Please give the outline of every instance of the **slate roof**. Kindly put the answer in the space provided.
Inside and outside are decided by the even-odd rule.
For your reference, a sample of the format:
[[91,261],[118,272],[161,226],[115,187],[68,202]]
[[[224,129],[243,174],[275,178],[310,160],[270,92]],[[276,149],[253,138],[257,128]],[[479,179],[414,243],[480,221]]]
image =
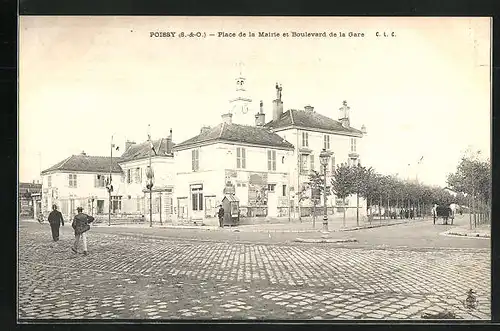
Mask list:
[[[54,171],[65,171],[88,172],[100,173],[104,172],[106,173],[110,171],[110,157],[100,156],[91,156],[85,155],[79,154],[81,155],[73,155],[63,160],[58,163],[47,169],[42,171],[42,175]],[[122,170],[118,163],[122,159],[119,157],[113,157],[112,162],[112,173],[121,173]]]
[[[151,149],[149,141],[146,141],[139,144],[133,144],[122,154],[120,162],[124,162],[138,159],[147,158],[152,152],[151,156],[155,156]],[[172,147],[176,144],[173,144],[169,138],[161,138],[153,141],[153,145],[158,156],[172,156]]]
[[266,147],[270,147],[286,149],[294,149],[293,145],[278,135],[263,127],[249,126],[246,125],[221,123],[221,124],[207,130],[194,137],[187,140],[175,146],[174,150],[187,148],[192,145],[219,142],[231,142],[256,145]]
[[23,193],[29,192],[36,193],[40,193],[42,190],[42,184],[32,183],[26,183],[20,182],[19,185],[18,189],[20,194]]
[[341,123],[328,117],[311,110],[300,110],[290,109],[283,113],[280,118],[276,121],[273,120],[265,124],[265,127],[270,128],[277,129],[292,126],[296,126],[305,128],[325,130],[355,134],[362,134],[362,131],[352,128],[344,128]]

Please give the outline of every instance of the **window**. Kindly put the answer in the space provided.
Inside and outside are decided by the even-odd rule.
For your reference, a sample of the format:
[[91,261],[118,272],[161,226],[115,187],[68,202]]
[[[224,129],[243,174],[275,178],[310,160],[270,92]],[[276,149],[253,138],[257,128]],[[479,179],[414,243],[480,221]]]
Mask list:
[[199,149],[196,149],[192,150],[192,171],[198,171],[199,169]]
[[136,205],[136,209],[139,213],[141,210],[141,208],[142,200],[140,196],[137,196]]
[[330,136],[328,135],[324,135],[324,146],[323,148],[327,150],[331,149],[330,148]]
[[192,210],[195,211],[202,211],[203,209],[203,185],[199,184],[197,185],[191,185],[192,205]]
[[77,186],[77,175],[75,174],[70,174],[68,175],[69,181],[69,187],[74,188],[78,187]]
[[304,147],[308,147],[308,132],[302,132],[302,146]]
[[121,210],[122,205],[121,196],[113,196],[111,197],[112,205],[112,212],[115,213],[120,212]]
[[307,172],[308,168],[308,164],[307,162],[308,160],[308,156],[303,154],[301,154],[300,157],[300,172],[302,173]]
[[275,191],[276,184],[268,184],[268,191],[274,193]]
[[332,175],[335,170],[336,165],[335,162],[335,156],[332,155],[330,160],[331,164],[331,167]]
[[160,197],[159,196],[155,197],[155,198],[153,202],[153,213],[160,213]]
[[314,155],[311,154],[310,157],[310,169],[311,171],[315,170]]
[[288,186],[284,185],[282,187],[282,196],[286,196],[287,190],[286,192],[287,187]]
[[351,152],[356,152],[356,140],[355,138],[351,138],[350,140],[351,144]]
[[268,150],[267,155],[268,153],[268,170],[271,171],[276,171],[276,151],[272,150]]
[[246,152],[245,148],[238,147],[237,150],[237,168],[240,169],[240,168],[245,169],[246,167]]
[[132,182],[132,178],[131,169],[127,169],[127,177],[126,175],[127,183],[131,184],[130,183]]
[[137,183],[141,183],[142,181],[142,169],[138,167],[138,168],[135,169],[135,182]]
[[49,188],[53,185],[52,184],[51,176],[48,176],[47,179],[47,185]]
[[99,174],[95,176],[95,186],[96,188],[100,188],[105,187],[105,176]]

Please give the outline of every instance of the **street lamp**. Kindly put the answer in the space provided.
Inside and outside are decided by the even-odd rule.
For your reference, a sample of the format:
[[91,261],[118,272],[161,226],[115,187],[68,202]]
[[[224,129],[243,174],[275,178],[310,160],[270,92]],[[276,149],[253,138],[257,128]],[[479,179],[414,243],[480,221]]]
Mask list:
[[323,227],[323,232],[326,233],[328,232],[328,226],[327,205],[327,168],[331,154],[331,153],[326,151],[324,148],[320,154],[320,162],[323,167],[324,179],[324,206]]
[[150,201],[150,227],[152,227],[152,189],[153,185],[154,173],[151,166],[151,158],[149,159],[150,165],[146,168],[146,172],[147,182],[146,187],[149,191]]
[[[152,142],[150,133],[148,133],[148,140],[150,144],[151,148],[149,152],[149,165],[146,169],[146,173],[147,181],[146,187],[149,191],[150,201],[150,227],[152,227],[152,190],[154,177],[154,173],[151,164],[151,156],[152,158],[151,151],[152,153],[154,147]],[[148,131],[150,130],[150,126],[148,124]]]

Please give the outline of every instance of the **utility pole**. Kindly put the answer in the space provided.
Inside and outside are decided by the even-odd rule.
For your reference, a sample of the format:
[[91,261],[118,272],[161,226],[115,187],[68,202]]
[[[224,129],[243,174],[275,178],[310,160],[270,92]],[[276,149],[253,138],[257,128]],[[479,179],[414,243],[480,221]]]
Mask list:
[[109,197],[108,210],[108,226],[112,225],[111,224],[111,213],[112,207],[111,209],[112,200],[111,196],[112,190],[112,185],[111,187],[112,179],[112,167],[113,147],[113,135],[111,136],[110,153],[110,168],[108,186],[108,193]]

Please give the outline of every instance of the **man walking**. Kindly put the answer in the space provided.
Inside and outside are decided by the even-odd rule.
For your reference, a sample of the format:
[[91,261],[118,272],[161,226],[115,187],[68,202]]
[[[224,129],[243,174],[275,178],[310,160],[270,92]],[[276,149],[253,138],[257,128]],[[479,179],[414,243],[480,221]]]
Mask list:
[[219,207],[220,207],[218,213],[219,223],[219,225],[222,229],[223,225],[224,211],[224,209],[221,204]]
[[64,226],[64,222],[62,214],[57,210],[57,205],[54,204],[52,207],[53,210],[51,212],[48,217],[48,221],[50,225],[53,239],[55,242],[59,240],[59,235],[60,225]]
[[73,247],[71,248],[74,253],[78,253],[78,245],[81,237],[83,248],[83,254],[86,255],[88,254],[87,247],[87,241],[86,232],[91,229],[89,223],[94,222],[94,217],[88,215],[83,212],[83,207],[78,207],[77,210],[78,214],[73,218],[72,226],[75,232],[75,241]]

